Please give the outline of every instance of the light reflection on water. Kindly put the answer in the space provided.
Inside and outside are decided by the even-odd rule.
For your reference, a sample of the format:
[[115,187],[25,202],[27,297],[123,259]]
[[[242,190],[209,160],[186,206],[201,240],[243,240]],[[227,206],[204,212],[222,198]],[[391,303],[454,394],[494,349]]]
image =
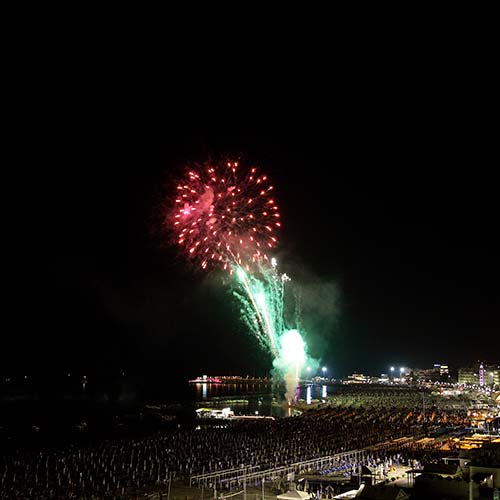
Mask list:
[[[204,382],[191,385],[194,398],[199,407],[207,406],[211,408],[220,409],[230,407],[236,415],[245,415],[257,413],[261,415],[284,416],[292,413],[285,403],[284,392],[284,387],[276,387],[268,383],[240,383],[218,384]],[[296,387],[296,400],[300,400],[305,395],[305,401],[307,405],[327,399],[328,393],[334,390],[332,386],[313,384],[302,384]]]

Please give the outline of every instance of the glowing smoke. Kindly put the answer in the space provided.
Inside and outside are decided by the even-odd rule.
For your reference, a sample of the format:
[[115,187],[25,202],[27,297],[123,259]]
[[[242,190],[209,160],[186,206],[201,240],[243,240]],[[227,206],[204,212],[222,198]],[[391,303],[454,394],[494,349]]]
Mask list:
[[302,369],[305,365],[307,360],[306,347],[305,343],[300,334],[297,330],[288,330],[282,334],[279,340],[279,349],[278,356],[274,359],[273,364],[275,368],[282,376],[285,382],[286,388],[286,397],[289,404],[293,401],[295,392],[300,380],[300,376]]

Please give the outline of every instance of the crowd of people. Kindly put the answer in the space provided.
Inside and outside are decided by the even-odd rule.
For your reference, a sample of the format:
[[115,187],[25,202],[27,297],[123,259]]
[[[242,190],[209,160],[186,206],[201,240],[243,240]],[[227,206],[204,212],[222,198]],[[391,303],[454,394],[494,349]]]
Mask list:
[[[425,405],[427,415],[424,420],[421,394],[405,391],[363,391],[355,389],[342,393],[321,408],[305,411],[300,415],[282,419],[237,422],[220,421],[215,425],[179,425],[147,437],[100,442],[85,446],[71,446],[56,450],[18,451],[0,458],[0,499],[27,498],[61,498],[61,493],[66,498],[124,498],[166,487],[169,481],[183,481],[195,474],[225,470],[243,465],[268,469],[320,457],[363,448],[382,442],[390,442],[404,436],[421,436],[425,431],[425,426],[468,425],[466,408],[456,404],[447,404],[442,400],[429,398]],[[408,446],[400,446],[400,451],[395,444],[394,451],[400,460]]]

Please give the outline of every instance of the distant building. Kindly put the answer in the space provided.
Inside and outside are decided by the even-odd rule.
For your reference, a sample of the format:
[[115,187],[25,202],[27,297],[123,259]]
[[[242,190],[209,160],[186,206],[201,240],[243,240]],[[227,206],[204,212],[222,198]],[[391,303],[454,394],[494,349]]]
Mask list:
[[482,387],[491,387],[495,386],[500,387],[500,367],[497,365],[488,365],[481,363],[472,368],[460,368],[458,374],[458,382],[462,384],[474,385],[478,385]]
[[229,408],[219,409],[205,408],[201,408],[196,410],[196,414],[198,418],[207,418],[222,419],[226,419],[234,417],[234,412]]
[[477,371],[473,368],[460,368],[458,374],[458,384],[476,385],[480,384],[479,383],[479,375]]
[[413,369],[411,373],[413,377],[416,381],[421,381],[425,382],[429,381],[432,382],[439,381],[441,377],[440,376],[440,369],[441,365],[434,365],[434,367],[426,369],[416,369],[418,368]]
[[500,367],[493,365],[491,366],[487,366],[485,370],[485,384],[488,386],[495,386],[500,387]]
[[448,376],[450,372],[449,370],[449,366],[444,364],[434,364],[432,371],[436,374],[442,379],[450,378]]

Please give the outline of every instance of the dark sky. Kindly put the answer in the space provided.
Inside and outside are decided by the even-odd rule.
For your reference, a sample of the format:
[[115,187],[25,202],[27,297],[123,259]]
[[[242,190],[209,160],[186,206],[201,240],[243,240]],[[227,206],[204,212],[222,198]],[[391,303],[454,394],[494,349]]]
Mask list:
[[184,162],[229,153],[259,165],[274,179],[284,222],[279,253],[283,267],[310,298],[305,304],[311,352],[339,376],[355,370],[378,374],[391,364],[426,367],[438,362],[459,366],[481,359],[500,362],[499,244],[498,229],[498,137],[488,120],[487,100],[443,87],[437,92],[393,91],[363,93],[363,88],[317,100],[312,89],[295,105],[293,94],[276,107],[272,96],[250,116],[246,93],[229,98],[223,107],[213,98],[207,108],[170,95],[172,108],[149,102],[131,105],[118,98],[110,109],[104,96],[66,106],[58,99],[54,115],[44,108],[48,118],[34,121],[30,135],[18,145],[20,162],[13,179],[4,185],[8,214],[4,244],[10,256],[4,260],[7,296],[0,365],[3,372],[113,371],[179,373],[187,376],[208,373],[268,373],[271,363],[238,319],[226,289],[216,277],[193,271],[158,232],[160,207],[169,181],[181,172]]

